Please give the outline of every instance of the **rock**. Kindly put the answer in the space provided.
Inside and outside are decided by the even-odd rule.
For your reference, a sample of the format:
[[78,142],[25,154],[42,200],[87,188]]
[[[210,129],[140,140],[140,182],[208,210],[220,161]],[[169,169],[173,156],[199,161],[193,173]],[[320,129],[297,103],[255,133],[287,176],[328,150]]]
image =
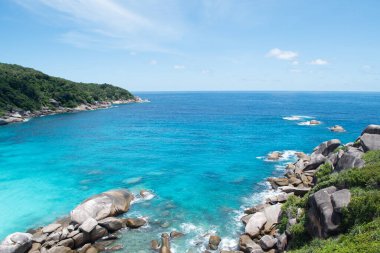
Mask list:
[[91,241],[95,241],[107,235],[108,235],[108,231],[105,228],[98,225],[91,231],[90,235],[90,239]]
[[0,118],[0,126],[8,124],[7,120],[2,118]]
[[98,224],[97,220],[93,219],[95,218],[90,217],[86,219],[79,228],[79,230],[83,232],[90,233]]
[[48,253],[74,253],[74,251],[70,248],[62,246],[55,246],[53,247],[46,252]]
[[259,244],[263,250],[268,250],[272,248],[276,245],[277,241],[277,239],[272,237],[273,236],[267,235],[265,235],[260,239]]
[[267,219],[264,213],[262,212],[255,212],[249,220],[245,228],[245,233],[246,233],[252,237],[259,235],[260,231],[263,227],[267,221]]
[[126,220],[126,226],[133,229],[138,228],[146,224],[146,220],[145,220],[141,218],[129,218],[127,219]]
[[176,231],[172,231],[170,234],[170,237],[173,238],[178,238],[183,236],[184,234],[180,232]]
[[32,235],[28,233],[23,233],[17,232],[7,236],[2,242],[0,245],[0,252],[3,253],[25,253],[32,245]]
[[302,180],[299,179],[293,176],[289,178],[289,183],[295,186],[296,186],[302,183]]
[[89,218],[93,218],[97,220],[103,219],[107,217],[114,216],[122,213],[128,211],[130,204],[134,197],[128,190],[124,189],[114,190],[109,191],[99,194],[87,199],[71,211],[71,220],[77,223],[81,224]]
[[369,125],[362,133],[359,139],[362,147],[365,152],[372,150],[380,150],[380,125]]
[[71,232],[67,235],[67,238],[71,238],[78,234],[79,233],[81,232],[79,230],[75,230]]
[[309,187],[298,187],[288,186],[284,186],[279,188],[280,190],[286,193],[293,193],[298,196],[302,196],[308,192],[309,192],[311,188]]
[[264,203],[266,204],[259,204],[250,208],[244,210],[244,213],[248,214],[252,214],[262,210],[266,207],[270,205],[268,204]]
[[140,195],[143,199],[147,200],[151,200],[150,199],[154,198],[155,195],[150,191],[148,190],[142,190],[140,191]]
[[316,153],[317,154],[313,153],[311,156],[311,159],[309,163],[305,166],[304,171],[310,170],[314,170],[316,169],[322,164],[326,161],[326,157],[324,155]]
[[363,153],[362,151],[356,148],[352,147],[348,147],[348,151],[344,152],[340,159],[338,161],[335,170],[340,171],[351,168],[361,168],[363,167],[365,163],[363,159],[362,160]]
[[334,212],[336,212],[341,213],[343,208],[347,207],[350,202],[351,198],[351,194],[349,190],[347,189],[342,189],[331,194],[331,199],[334,210]]
[[268,153],[267,159],[270,160],[279,160],[281,158],[282,154],[283,153],[279,152],[275,151],[276,152],[273,152],[269,154]]
[[270,178],[267,180],[271,183],[272,187],[276,189],[278,185],[279,186],[285,186],[289,185],[289,181],[288,178],[284,177],[285,178]]
[[84,233],[79,233],[72,237],[72,238],[74,241],[74,247],[77,248],[78,248],[84,245],[88,242],[90,241],[90,236],[88,234]]
[[275,224],[279,223],[279,221],[281,213],[281,204],[275,204],[277,205],[273,205],[266,207],[263,211],[263,212],[266,218],[265,229],[267,231],[271,229]]
[[261,247],[257,244],[247,235],[241,235],[239,239],[239,250],[241,250],[246,253],[249,253],[253,251],[254,250],[261,250]]
[[342,126],[338,125],[333,125],[335,126],[329,127],[329,129],[330,131],[335,132],[344,132],[346,131]]
[[33,234],[32,239],[32,241],[37,243],[41,243],[41,244],[45,242],[47,238],[47,234],[42,233],[42,231],[40,232],[36,232],[38,233]]
[[221,241],[221,238],[219,236],[215,235],[211,235],[209,239],[209,241],[208,245],[209,249],[213,250],[217,250],[219,245]]
[[281,252],[285,250],[287,245],[287,237],[285,233],[282,234],[276,238],[277,240],[277,249]]
[[159,242],[156,240],[152,240],[151,243],[151,248],[154,250],[158,250],[160,247]]
[[85,252],[86,253],[98,253],[99,252],[98,249],[92,246],[88,248]]
[[322,123],[320,121],[316,120],[310,120],[309,123],[311,125],[319,125]]
[[99,221],[98,222],[99,225],[107,229],[108,231],[113,232],[121,229],[123,225],[123,222],[119,219],[112,217],[108,217]]
[[233,251],[229,250],[223,250],[219,252],[222,253],[245,253],[241,251],[239,251],[231,250]]
[[50,233],[55,231],[63,225],[56,223],[52,223],[54,224],[49,224],[49,225],[42,228],[42,232],[45,233]]
[[314,154],[316,155],[318,154],[322,154],[323,156],[327,156],[331,153],[337,148],[341,145],[341,144],[340,140],[336,139],[331,139],[333,140],[326,141],[322,143],[314,149],[314,151],[312,155]]
[[84,253],[92,246],[90,245],[92,244],[88,243],[82,246],[82,247],[77,249],[77,252],[80,253]]
[[118,244],[116,245],[115,245],[105,249],[107,251],[117,251],[121,249],[123,249],[123,245],[119,244]]
[[164,232],[161,236],[161,246],[159,250],[159,253],[171,253],[169,238],[169,235],[165,233]]
[[63,246],[71,248],[74,248],[74,240],[71,238],[67,238],[69,239],[61,240],[60,243],[59,241],[57,245],[59,246]]
[[241,220],[245,226],[247,224],[250,218],[251,218],[253,214],[248,214],[250,215],[246,215],[241,218]]
[[334,224],[333,219],[333,215],[334,209],[332,204],[330,195],[336,192],[336,187],[332,186],[320,190],[310,196],[309,201],[310,207],[308,211],[308,215],[310,222],[308,222],[308,228],[309,232],[313,235],[321,238],[325,238],[330,235],[334,233],[337,229],[339,224]]

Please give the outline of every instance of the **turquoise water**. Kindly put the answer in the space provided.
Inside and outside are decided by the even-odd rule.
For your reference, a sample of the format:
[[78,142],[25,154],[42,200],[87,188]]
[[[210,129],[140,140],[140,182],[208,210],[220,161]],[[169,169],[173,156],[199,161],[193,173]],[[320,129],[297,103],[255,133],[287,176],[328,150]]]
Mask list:
[[[31,120],[25,123],[2,126],[0,132],[0,239],[9,233],[47,224],[66,214],[84,199],[94,194],[114,188],[125,187],[136,193],[141,189],[150,189],[156,194],[155,198],[149,201],[137,201],[125,216],[143,216],[148,218],[150,224],[138,231],[123,231],[124,252],[149,252],[149,240],[158,239],[161,232],[169,232],[175,229],[187,232],[185,237],[172,241],[177,252],[184,252],[191,247],[196,251],[202,249],[208,233],[216,232],[224,237],[224,248],[233,247],[235,237],[241,227],[238,218],[241,207],[260,201],[264,194],[258,194],[266,189],[265,178],[282,173],[282,165],[294,159],[291,151],[301,151],[310,152],[314,146],[325,140],[338,138],[345,142],[353,141],[365,126],[371,123],[380,123],[380,93],[336,93],[248,92],[206,93],[145,93],[137,95],[150,99],[152,103],[122,105],[106,110],[49,116]],[[292,115],[301,115],[313,117],[324,123],[318,126],[297,125],[302,121],[282,119]],[[265,161],[262,157],[274,150],[287,151],[288,158],[277,163]],[[332,133],[326,127],[339,124],[346,128],[347,133]]]

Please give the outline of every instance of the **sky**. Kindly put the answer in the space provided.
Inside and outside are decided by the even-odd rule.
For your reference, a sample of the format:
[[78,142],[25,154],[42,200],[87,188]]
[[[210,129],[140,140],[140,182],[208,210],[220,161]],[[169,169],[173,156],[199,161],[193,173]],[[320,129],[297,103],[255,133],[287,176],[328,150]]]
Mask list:
[[110,83],[134,91],[186,91],[271,90],[304,91],[380,91],[380,1],[375,0],[225,0],[53,0],[0,0],[0,62],[17,64],[37,69],[48,74],[80,82]]

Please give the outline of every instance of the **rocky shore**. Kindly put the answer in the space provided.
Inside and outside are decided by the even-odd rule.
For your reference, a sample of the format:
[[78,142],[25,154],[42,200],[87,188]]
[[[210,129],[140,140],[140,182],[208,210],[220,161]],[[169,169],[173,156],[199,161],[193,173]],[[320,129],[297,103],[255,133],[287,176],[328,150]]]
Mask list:
[[64,113],[71,113],[101,109],[106,109],[111,107],[114,105],[135,103],[139,103],[150,102],[147,100],[142,99],[139,97],[134,97],[136,98],[125,100],[117,100],[111,101],[97,102],[90,104],[82,104],[72,108],[66,107],[62,107],[55,99],[50,99],[51,106],[47,107],[43,107],[41,110],[33,111],[24,111],[20,110],[20,111],[7,112],[2,116],[0,118],[0,126],[19,122],[23,122],[27,121],[32,118]]
[[[367,151],[380,150],[380,125],[369,125],[355,142],[342,145],[338,138],[324,142],[317,146],[310,155],[298,153],[298,160],[294,163],[287,165],[286,172],[283,177],[267,179],[277,194],[266,199],[263,203],[244,210],[245,215],[241,219],[245,227],[244,233],[239,238],[238,251],[223,251],[225,252],[244,253],[285,252],[288,246],[295,239],[290,227],[298,225],[302,217],[308,217],[307,232],[314,238],[326,238],[339,234],[343,215],[342,210],[349,205],[351,198],[351,190],[340,187],[331,186],[317,190],[313,189],[317,180],[316,176],[319,171],[329,168],[331,173],[343,171],[352,168],[361,168],[366,164],[362,157]],[[288,199],[294,196],[307,196],[308,210],[298,208],[292,212],[284,207]],[[277,151],[269,155],[269,160],[276,160],[282,155]],[[285,228],[279,229],[283,220],[287,221]]]

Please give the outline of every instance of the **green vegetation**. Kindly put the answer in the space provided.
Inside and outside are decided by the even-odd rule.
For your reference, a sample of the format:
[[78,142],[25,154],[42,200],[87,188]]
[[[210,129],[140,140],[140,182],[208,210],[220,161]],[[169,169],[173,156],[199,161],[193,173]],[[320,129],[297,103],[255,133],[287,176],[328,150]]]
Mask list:
[[[351,201],[347,208],[343,209],[343,219],[341,228],[344,233],[336,237],[333,237],[326,240],[318,239],[311,240],[307,235],[306,226],[307,221],[305,215],[301,217],[299,223],[291,227],[290,231],[293,236],[289,246],[291,253],[328,253],[332,252],[341,253],[349,253],[353,252],[368,253],[372,253],[379,252],[380,246],[380,150],[367,152],[363,157],[366,163],[364,168],[359,169],[355,168],[343,171],[339,173],[333,173],[330,165],[326,164],[322,166],[316,175],[317,179],[317,184],[311,191],[302,198],[296,197],[292,197],[283,205],[283,211],[292,213],[299,208],[307,207],[307,203],[309,195],[323,188],[334,185],[338,188],[349,188],[351,193]],[[287,220],[283,219],[280,224],[281,229],[285,229]]]
[[67,107],[74,107],[83,103],[91,103],[114,100],[125,99],[130,99],[134,96],[127,90],[107,84],[82,83],[78,83],[55,77],[50,76],[30,68],[26,68],[18,65],[4,64],[0,63],[0,114],[9,111],[21,109],[34,111],[40,109],[44,106],[54,109],[54,105],[48,100],[52,99],[56,100],[60,106]]
[[310,242],[305,246],[296,250],[287,251],[293,253],[332,253],[330,252],[339,253],[350,253],[354,252],[359,253],[378,253],[380,248],[380,217],[368,223],[363,225],[358,225],[353,228],[350,232],[342,235],[335,238],[331,238],[326,240],[316,239]]

